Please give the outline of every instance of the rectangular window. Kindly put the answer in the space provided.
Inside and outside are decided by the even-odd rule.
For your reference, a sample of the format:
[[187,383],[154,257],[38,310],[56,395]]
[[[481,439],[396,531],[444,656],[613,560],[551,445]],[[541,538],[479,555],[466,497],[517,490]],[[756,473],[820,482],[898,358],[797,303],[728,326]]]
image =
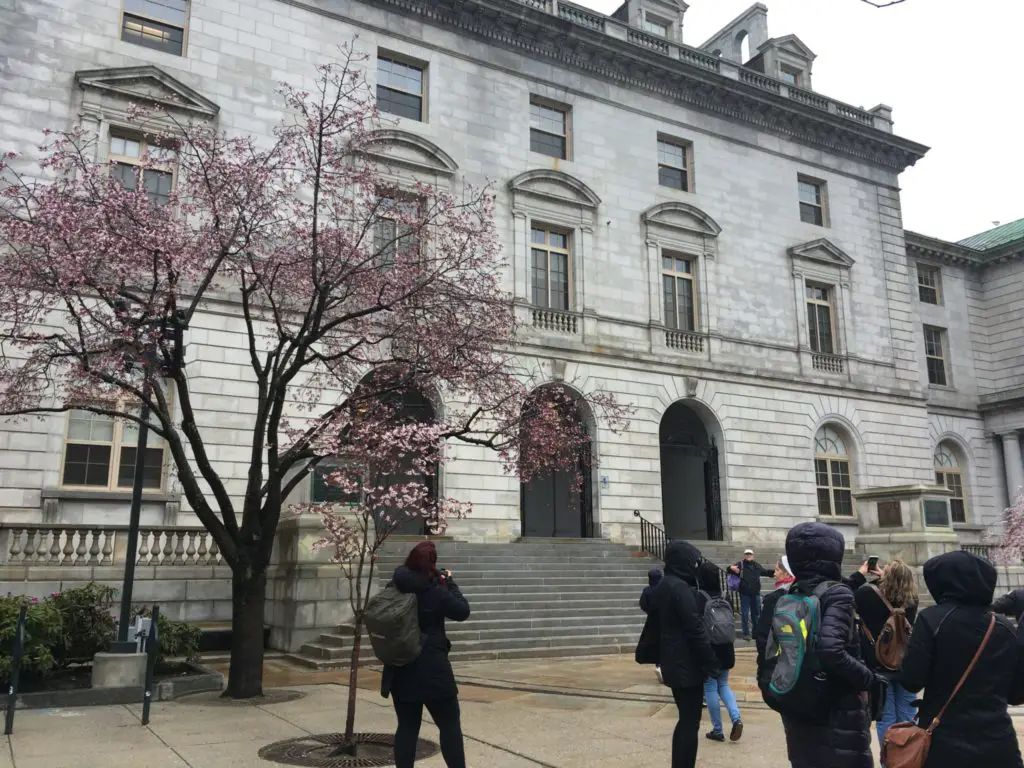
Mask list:
[[388,197],[380,197],[376,210],[377,220],[374,226],[374,254],[380,266],[390,266],[394,264],[398,255],[407,262],[416,258],[420,253],[419,222],[421,212],[420,201]]
[[537,307],[566,311],[571,308],[570,295],[570,238],[567,233],[534,226],[531,231],[531,257],[532,303]]
[[311,474],[311,493],[310,498],[312,503],[325,503],[354,505],[361,502],[361,493],[347,493],[335,484],[330,483],[325,479],[340,465],[335,461],[325,461],[318,464]]
[[696,330],[695,283],[694,261],[683,256],[666,251],[662,253],[663,285],[665,308],[665,327],[676,330],[691,331]]
[[530,107],[530,145],[531,151],[548,156],[563,159],[568,159],[569,127],[569,118],[570,110],[566,107],[555,106],[531,98]]
[[425,74],[426,66],[403,62],[378,53],[377,64],[377,100],[380,111],[417,121],[424,121]]
[[940,304],[941,286],[940,269],[929,265],[918,263],[917,267],[919,299],[922,303],[935,304]]
[[818,514],[825,516],[837,516],[852,517],[853,513],[852,491],[850,473],[850,464],[848,460],[833,458],[815,458],[815,469],[818,505]]
[[125,0],[122,18],[121,37],[123,41],[147,47],[179,56],[183,55],[185,32],[187,26],[188,0]]
[[962,474],[958,471],[940,471],[936,470],[936,484],[948,488],[951,492],[950,505],[952,523],[966,523],[966,509]]
[[692,158],[692,145],[685,142],[659,137],[657,144],[658,158],[659,185],[692,192],[690,171]]
[[798,181],[800,216],[802,222],[826,227],[827,215],[827,203],[826,199],[825,182],[811,179],[800,175]]
[[646,32],[663,37],[668,37],[671,26],[670,22],[661,19],[657,17],[645,13],[643,27]]
[[924,332],[926,363],[929,383],[933,385],[946,386],[947,382],[945,355],[945,333],[944,329],[928,326],[924,326]]
[[[133,422],[81,410],[69,411],[61,485],[116,490],[130,489],[133,485],[138,435],[138,426]],[[149,432],[143,470],[143,489],[158,490],[163,487],[164,469],[164,447],[161,439]]]
[[809,344],[812,351],[819,354],[835,354],[833,315],[831,301],[832,288],[812,283],[806,283],[806,298],[808,318]]
[[801,83],[801,71],[784,66],[780,66],[780,79],[787,84],[792,86],[799,87]]
[[[148,144],[144,139],[111,133],[108,157],[111,175],[120,181],[125,188],[131,191],[136,190],[140,178],[151,205],[162,205],[168,204],[170,194],[174,187],[175,154],[172,150],[153,144]],[[147,167],[143,168],[144,160]]]

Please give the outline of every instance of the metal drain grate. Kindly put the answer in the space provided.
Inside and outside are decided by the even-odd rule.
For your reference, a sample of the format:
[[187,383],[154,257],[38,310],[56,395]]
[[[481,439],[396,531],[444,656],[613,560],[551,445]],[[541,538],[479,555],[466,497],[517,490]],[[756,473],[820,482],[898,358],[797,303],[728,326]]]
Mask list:
[[[305,766],[311,768],[371,768],[394,765],[393,745],[394,735],[381,733],[356,733],[354,738],[358,746],[356,756],[334,754],[345,741],[344,734],[337,733],[311,735],[280,741],[264,747],[258,753],[261,759],[293,766]],[[429,758],[439,752],[439,745],[424,739],[419,739],[416,752],[416,760]]]

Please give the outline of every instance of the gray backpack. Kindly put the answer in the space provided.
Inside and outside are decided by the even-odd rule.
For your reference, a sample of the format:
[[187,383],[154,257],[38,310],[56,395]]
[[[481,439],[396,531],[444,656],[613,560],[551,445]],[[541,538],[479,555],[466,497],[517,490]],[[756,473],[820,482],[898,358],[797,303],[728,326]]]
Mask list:
[[375,656],[380,662],[393,666],[404,666],[415,660],[421,652],[421,634],[418,618],[418,606],[416,594],[400,592],[389,582],[382,591],[375,595],[368,601],[364,616],[364,620]]
[[736,636],[735,621],[733,611],[729,602],[721,596],[712,597],[702,590],[701,594],[707,599],[703,614],[703,624],[711,645],[730,645],[735,643]]

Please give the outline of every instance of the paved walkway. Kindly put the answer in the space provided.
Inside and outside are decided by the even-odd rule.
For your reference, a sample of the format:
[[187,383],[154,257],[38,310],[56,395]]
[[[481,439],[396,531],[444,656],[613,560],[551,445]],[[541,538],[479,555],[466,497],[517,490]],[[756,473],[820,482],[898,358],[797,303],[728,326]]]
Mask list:
[[[677,715],[663,688],[654,683],[652,670],[636,666],[631,659],[618,657],[581,660],[459,664],[463,718],[469,765],[473,768],[582,768],[594,767],[663,768],[669,764],[669,743]],[[267,687],[282,685],[302,695],[297,700],[247,704],[227,702],[206,696],[154,705],[149,727],[140,726],[140,706],[18,712],[8,751],[0,751],[0,768],[235,768],[274,765],[258,759],[259,748],[278,740],[340,730],[344,716],[347,673],[315,673],[279,661],[267,665]],[[703,768],[733,768],[737,765],[777,768],[786,765],[784,744],[777,715],[765,708],[741,704],[746,728],[741,742],[721,744],[702,740],[698,764]],[[375,692],[375,674],[363,672],[356,728],[363,731],[392,732],[395,720],[390,704]],[[439,756],[418,763],[423,768],[441,768],[444,764]],[[425,723],[422,736],[436,741],[437,730]],[[741,658],[737,674],[741,679],[750,659]]]

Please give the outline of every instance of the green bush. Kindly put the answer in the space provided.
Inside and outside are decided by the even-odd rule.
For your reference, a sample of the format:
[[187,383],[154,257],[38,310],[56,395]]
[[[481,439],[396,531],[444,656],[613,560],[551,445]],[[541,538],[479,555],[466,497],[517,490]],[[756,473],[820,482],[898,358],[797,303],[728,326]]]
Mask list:
[[[172,620],[161,614],[158,621],[158,636],[160,645],[158,659],[159,663],[170,657],[182,657],[189,661],[198,661],[201,632],[199,627],[184,621]],[[151,617],[152,612],[147,606],[134,611],[133,616]]]
[[66,589],[62,592],[51,595],[50,599],[61,614],[63,627],[62,641],[54,651],[58,667],[65,667],[70,664],[91,662],[95,654],[106,649],[116,632],[116,622],[110,613],[117,591],[111,587],[91,582],[85,586]]
[[8,680],[12,669],[12,655],[21,605],[27,605],[25,645],[21,669],[23,675],[47,675],[55,664],[54,649],[62,643],[62,618],[53,601],[49,599],[43,601],[9,594],[0,599],[0,680]]

